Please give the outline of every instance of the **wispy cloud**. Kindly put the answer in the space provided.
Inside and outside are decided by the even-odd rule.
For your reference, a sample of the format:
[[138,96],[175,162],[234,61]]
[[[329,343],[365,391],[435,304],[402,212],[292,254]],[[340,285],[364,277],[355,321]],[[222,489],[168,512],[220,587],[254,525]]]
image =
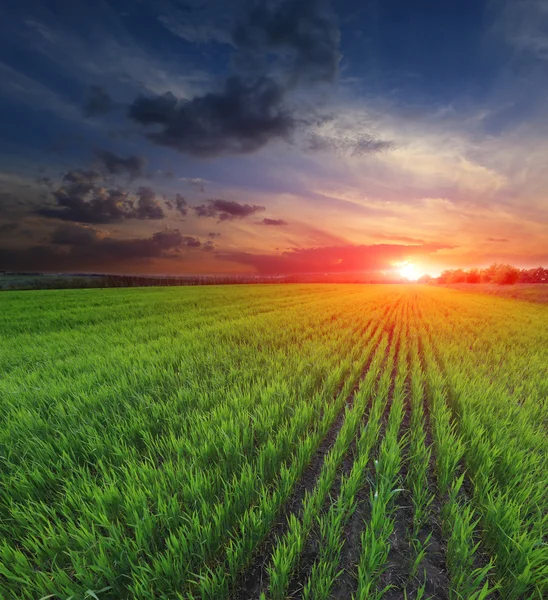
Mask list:
[[517,51],[531,54],[542,60],[548,60],[548,4],[543,0],[502,0],[497,4],[500,8],[497,15],[496,26],[502,33],[509,44],[513,46]]
[[2,81],[0,88],[0,94],[8,97],[18,102],[25,104],[33,110],[50,112],[61,118],[81,122],[82,117],[81,111],[77,105],[68,100],[60,94],[30,77],[18,71],[5,63],[0,61],[0,78]]

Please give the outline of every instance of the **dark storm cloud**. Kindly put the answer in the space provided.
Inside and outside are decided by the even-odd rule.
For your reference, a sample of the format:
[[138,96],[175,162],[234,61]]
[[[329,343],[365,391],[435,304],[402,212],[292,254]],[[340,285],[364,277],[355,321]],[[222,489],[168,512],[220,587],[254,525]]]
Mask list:
[[88,89],[84,104],[83,110],[86,117],[100,116],[108,113],[113,107],[113,102],[110,96],[102,86],[92,85]]
[[105,224],[121,220],[133,212],[131,204],[126,192],[113,189],[109,190],[102,188],[94,189],[91,196],[87,197],[88,192],[82,193],[69,187],[60,187],[52,193],[57,203],[57,207],[41,207],[35,210],[37,214],[44,217],[76,222],[95,224]]
[[287,226],[288,224],[285,220],[281,219],[277,219],[265,218],[260,222],[260,224],[268,226]]
[[152,189],[147,187],[139,187],[136,200],[128,192],[119,188],[110,188],[104,187],[101,175],[97,171],[76,169],[64,175],[62,185],[50,193],[56,203],[56,207],[40,207],[34,211],[44,217],[89,224],[105,224],[127,219],[164,219],[164,213]]
[[148,238],[117,239],[110,237],[100,237],[95,230],[71,224],[62,226],[55,231],[51,239],[52,244],[35,246],[22,250],[1,250],[0,255],[0,270],[34,270],[55,271],[88,269],[96,271],[100,271],[105,268],[121,267],[156,258],[175,258],[183,248],[197,248],[200,244],[198,239],[182,236],[178,230],[166,230],[154,233]]
[[251,2],[247,19],[236,27],[233,36],[234,44],[245,53],[242,59],[253,63],[258,55],[278,53],[284,57],[289,54],[290,65],[289,70],[291,79],[295,82],[301,78],[313,81],[333,82],[336,78],[341,55],[339,51],[340,33],[334,16],[326,0],[285,0],[275,2],[262,0]]
[[439,244],[425,244],[421,246],[412,246],[381,244],[367,246],[363,245],[359,246],[352,245],[323,247],[304,249],[294,249],[278,255],[255,254],[240,252],[221,254],[217,256],[222,259],[254,267],[260,274],[329,273],[379,271],[391,269],[394,262],[406,260],[413,256],[422,256],[431,254],[441,249],[450,247]]
[[306,122],[286,105],[286,93],[303,77],[315,81],[335,81],[339,60],[339,31],[327,2],[323,0],[285,0],[277,3],[255,2],[247,12],[247,18],[235,28],[233,39],[238,51],[236,63],[243,64],[253,58],[276,55],[283,60],[290,56],[290,66],[284,76],[284,84],[270,76],[251,76],[249,71],[227,78],[223,90],[188,99],[179,100],[171,93],[150,97],[140,96],[129,106],[128,117],[148,129],[147,136],[154,143],[173,148],[183,153],[201,157],[251,153],[263,147],[273,139],[291,140],[292,133]]
[[274,140],[297,143],[306,151],[333,151],[358,157],[390,149],[391,144],[366,134],[346,133],[323,136],[313,130],[334,117],[320,113],[314,91],[309,88],[320,82],[334,84],[338,74],[340,31],[328,0],[261,0],[248,2],[246,16],[234,27],[232,39],[234,48],[232,66],[235,74],[226,79],[223,89],[186,99],[178,99],[171,91],[162,95],[137,97],[129,107],[128,117],[143,127],[146,137],[156,144],[172,148],[182,153],[202,158],[254,153]]
[[133,179],[144,176],[147,163],[146,158],[138,155],[131,155],[125,158],[107,150],[97,150],[95,153],[106,170],[110,174],[128,174],[131,179]]
[[237,202],[220,199],[215,199],[207,201],[209,203],[193,207],[193,209],[199,217],[210,217],[217,218],[221,221],[225,221],[237,219],[242,219],[258,212],[266,210],[264,206],[257,205],[241,204]]
[[245,154],[258,150],[274,138],[288,139],[297,124],[295,118],[284,106],[284,89],[271,78],[265,76],[248,82],[239,77],[230,77],[221,92],[213,92],[187,100],[179,100],[171,93],[153,97],[139,96],[129,108],[129,118],[144,126],[156,126],[158,130],[147,133],[147,137],[155,143],[173,148],[183,153],[201,157],[210,157],[231,154]]
[[174,201],[166,201],[166,205],[167,205],[169,209],[178,211],[182,216],[186,216],[188,213],[188,207],[187,209],[188,204],[185,198],[180,194],[176,194]]

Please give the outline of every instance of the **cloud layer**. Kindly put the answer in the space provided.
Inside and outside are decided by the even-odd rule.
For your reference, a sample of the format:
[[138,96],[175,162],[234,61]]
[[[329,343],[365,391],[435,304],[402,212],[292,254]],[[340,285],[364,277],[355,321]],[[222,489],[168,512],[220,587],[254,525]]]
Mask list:
[[63,224],[55,229],[47,243],[23,249],[6,250],[0,253],[0,270],[42,270],[50,272],[61,271],[76,271],[85,270],[97,272],[133,268],[137,265],[146,265],[150,260],[167,259],[180,259],[181,253],[199,250],[212,251],[214,247],[211,241],[202,243],[197,237],[182,235],[178,229],[167,229],[153,233],[149,237],[139,238],[116,239],[92,227],[73,224]]

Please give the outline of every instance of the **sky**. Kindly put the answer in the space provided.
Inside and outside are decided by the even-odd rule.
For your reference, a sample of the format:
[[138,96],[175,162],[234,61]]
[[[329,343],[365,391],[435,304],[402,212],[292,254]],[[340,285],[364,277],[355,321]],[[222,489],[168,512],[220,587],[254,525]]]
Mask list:
[[0,41],[0,270],[19,271],[178,274],[208,273],[283,274],[338,272],[393,272],[404,262],[434,276],[446,268],[483,266],[503,261],[525,268],[548,263],[548,0],[242,0],[42,0],[4,0]]

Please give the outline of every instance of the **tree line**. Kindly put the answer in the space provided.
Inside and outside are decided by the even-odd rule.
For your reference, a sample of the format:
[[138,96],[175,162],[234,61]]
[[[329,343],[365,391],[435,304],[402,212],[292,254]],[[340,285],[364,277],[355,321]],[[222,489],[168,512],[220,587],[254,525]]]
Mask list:
[[521,269],[509,264],[494,264],[486,268],[481,269],[477,268],[466,269],[452,269],[443,271],[439,277],[433,278],[426,276],[420,279],[421,282],[432,282],[444,284],[473,283],[489,283],[503,285],[511,285],[519,283],[548,283],[548,269],[541,267],[529,269]]

